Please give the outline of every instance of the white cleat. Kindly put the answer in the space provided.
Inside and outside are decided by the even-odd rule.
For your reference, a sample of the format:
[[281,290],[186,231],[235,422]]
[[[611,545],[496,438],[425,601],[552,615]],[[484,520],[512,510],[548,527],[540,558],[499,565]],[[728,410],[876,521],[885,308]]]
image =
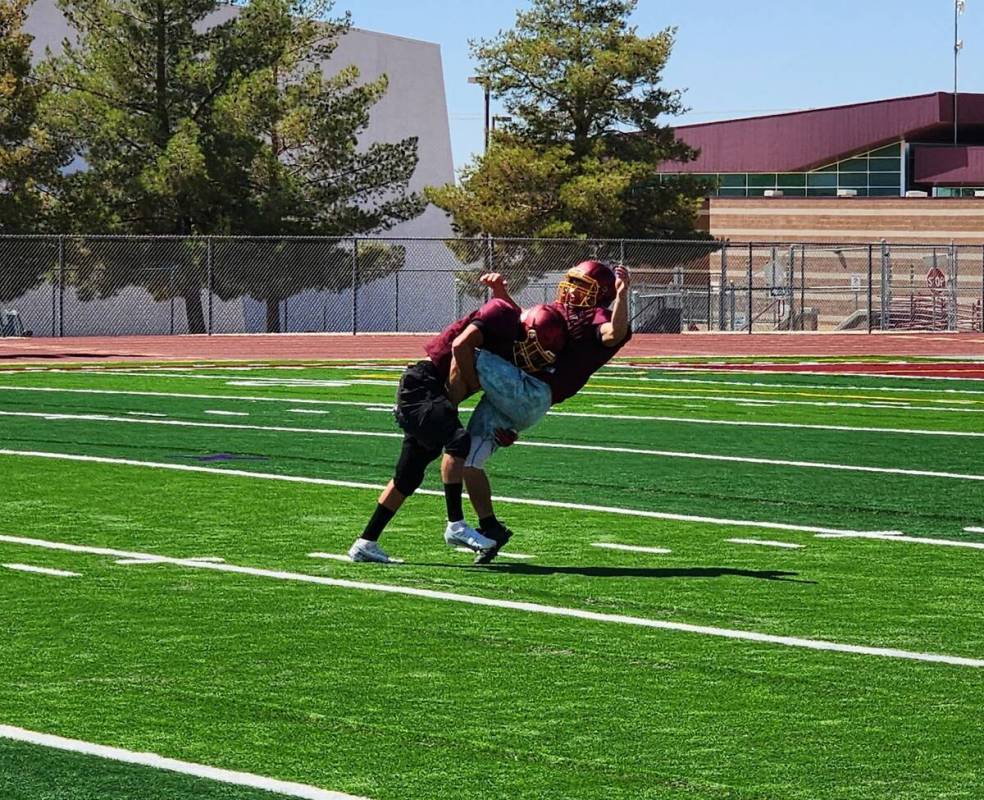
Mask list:
[[470,550],[477,552],[484,551],[496,546],[496,541],[480,533],[463,521],[448,522],[444,535],[445,542],[452,547],[459,545],[466,547]]
[[379,547],[378,542],[359,538],[353,544],[348,551],[348,555],[352,562],[396,563],[396,560],[390,558],[388,554]]

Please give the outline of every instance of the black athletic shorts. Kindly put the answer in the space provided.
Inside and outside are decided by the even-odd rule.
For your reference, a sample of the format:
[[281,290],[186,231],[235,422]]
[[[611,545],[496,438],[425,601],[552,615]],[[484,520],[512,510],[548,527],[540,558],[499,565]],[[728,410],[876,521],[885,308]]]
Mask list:
[[445,384],[433,362],[425,360],[407,367],[401,378],[397,394],[395,414],[397,423],[409,438],[425,449],[438,451],[442,449],[454,456],[467,457],[470,446],[470,437],[460,421],[457,410],[446,394]]

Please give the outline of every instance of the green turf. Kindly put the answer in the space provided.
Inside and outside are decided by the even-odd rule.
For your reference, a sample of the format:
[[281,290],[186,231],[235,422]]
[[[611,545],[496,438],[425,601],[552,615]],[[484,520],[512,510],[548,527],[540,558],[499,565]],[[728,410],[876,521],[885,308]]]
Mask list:
[[[63,579],[0,570],[0,601],[4,610],[0,723],[377,798],[977,798],[984,794],[984,737],[978,725],[984,690],[981,669],[785,647],[161,564],[122,567],[108,557],[0,543],[0,563],[27,563],[83,573]],[[1,534],[186,558],[218,555],[232,564],[772,634],[977,658],[984,657],[979,550],[893,542],[817,538],[806,533],[500,504],[500,513],[518,532],[513,548],[537,558],[479,569],[441,543],[443,501],[433,496],[413,498],[383,539],[408,564],[387,568],[311,559],[310,551],[343,552],[373,507],[374,491],[127,466],[2,456]],[[516,446],[494,457],[491,470],[497,492],[506,495],[708,516],[882,530],[982,542],[961,528],[984,523],[981,482]],[[631,392],[644,397],[580,395],[559,411],[977,432],[984,403],[984,382],[954,382],[822,376],[610,372],[599,375],[588,391]],[[206,465],[211,468],[383,483],[389,476],[399,439],[0,415],[0,447],[198,465],[195,456],[226,451],[266,459]],[[984,439],[552,416],[524,439],[983,474]],[[0,391],[0,412],[120,416],[136,411],[192,422],[393,432],[391,416],[359,407],[220,399]],[[134,798],[254,798],[246,791],[0,740],[0,797]],[[398,373],[311,368],[241,372],[195,370],[206,377],[41,372],[0,375],[0,385],[389,403],[393,386],[229,386],[256,377],[285,381],[394,380]],[[649,392],[657,382],[615,377],[714,380],[721,385],[665,383],[690,395],[748,397],[744,383],[776,384],[771,399],[864,395],[869,406],[739,406],[732,402],[695,403]],[[870,406],[883,398],[970,410],[946,413]],[[601,541],[669,548],[669,555],[616,552],[591,547]],[[729,544],[732,537],[776,539],[805,546],[798,551]],[[205,410],[245,411],[249,417],[215,416]],[[324,415],[294,414],[300,407],[329,411]]]

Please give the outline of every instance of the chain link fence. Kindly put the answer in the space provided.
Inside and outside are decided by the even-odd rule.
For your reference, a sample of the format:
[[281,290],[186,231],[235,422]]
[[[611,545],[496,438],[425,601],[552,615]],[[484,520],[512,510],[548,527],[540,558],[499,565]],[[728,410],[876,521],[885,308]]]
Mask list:
[[636,332],[729,331],[733,332],[879,330],[983,331],[984,246],[868,244],[765,244],[716,241],[465,239],[65,236],[0,236],[0,310],[19,323],[0,326],[0,334],[29,328],[35,336],[148,335],[278,332],[424,332],[437,330],[481,305],[489,295],[476,278],[486,271],[505,273],[516,301],[524,306],[553,301],[557,283],[568,267],[589,257],[625,263],[633,272],[630,314]]

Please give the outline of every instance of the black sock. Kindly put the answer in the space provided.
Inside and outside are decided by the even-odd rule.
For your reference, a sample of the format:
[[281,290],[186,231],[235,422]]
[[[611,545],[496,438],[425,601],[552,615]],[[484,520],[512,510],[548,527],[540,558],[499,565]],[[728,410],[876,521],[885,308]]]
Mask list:
[[456,522],[464,519],[462,500],[463,483],[444,483],[444,490],[446,502],[448,522]]
[[382,505],[377,503],[376,508],[371,517],[363,533],[361,538],[372,541],[377,541],[386,526],[396,513]]

